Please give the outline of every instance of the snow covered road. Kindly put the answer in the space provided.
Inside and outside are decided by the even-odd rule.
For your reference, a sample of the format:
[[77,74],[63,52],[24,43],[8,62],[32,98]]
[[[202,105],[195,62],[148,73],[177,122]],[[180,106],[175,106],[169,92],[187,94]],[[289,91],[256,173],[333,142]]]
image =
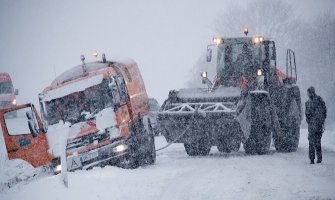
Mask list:
[[[174,144],[164,150],[157,152],[157,163],[153,166],[147,166],[133,170],[128,170],[110,166],[103,168],[95,168],[89,171],[77,171],[69,174],[69,188],[65,188],[60,181],[60,175],[44,178],[28,183],[21,183],[13,188],[0,193],[0,200],[32,199],[36,200],[77,199],[99,199],[103,200],[118,199],[154,200],[161,199],[260,199],[335,199],[335,131],[325,131],[323,139],[323,164],[309,165],[308,152],[307,130],[302,130],[298,152],[291,153],[278,153],[272,150],[268,155],[246,156],[242,147],[239,152],[228,154],[218,152],[216,147],[212,147],[210,155],[206,157],[188,157],[182,144]],[[156,138],[156,149],[166,144],[164,137],[160,136]]]

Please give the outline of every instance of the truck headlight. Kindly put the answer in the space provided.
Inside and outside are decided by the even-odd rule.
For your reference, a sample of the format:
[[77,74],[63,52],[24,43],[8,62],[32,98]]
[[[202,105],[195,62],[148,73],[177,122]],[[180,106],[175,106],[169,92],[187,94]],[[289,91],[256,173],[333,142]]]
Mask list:
[[13,99],[12,102],[13,105],[16,105],[17,102],[16,99]]
[[213,43],[217,45],[222,44],[224,42],[223,39],[224,38],[218,37],[214,37],[213,39]]
[[207,72],[202,72],[201,75],[202,78],[207,78]]
[[121,152],[126,151],[124,150],[128,149],[128,146],[123,144],[121,144],[113,148],[113,151],[118,153]]
[[261,69],[257,69],[257,76],[263,76],[263,70]]
[[61,165],[62,164],[60,164],[56,166],[54,170],[56,172],[60,172],[62,168]]

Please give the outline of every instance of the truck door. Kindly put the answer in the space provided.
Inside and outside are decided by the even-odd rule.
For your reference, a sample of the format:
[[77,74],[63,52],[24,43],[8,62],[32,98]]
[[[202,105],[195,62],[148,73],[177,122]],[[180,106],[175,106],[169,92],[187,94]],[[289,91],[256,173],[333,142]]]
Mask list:
[[[40,118],[36,110],[32,104],[24,104],[26,105],[17,106],[6,109],[0,110],[0,121],[4,139],[9,159],[22,159],[30,163],[32,166],[37,167],[44,165],[48,163],[52,160],[52,156],[48,152],[48,143],[44,129]],[[13,113],[18,113],[14,116]]]

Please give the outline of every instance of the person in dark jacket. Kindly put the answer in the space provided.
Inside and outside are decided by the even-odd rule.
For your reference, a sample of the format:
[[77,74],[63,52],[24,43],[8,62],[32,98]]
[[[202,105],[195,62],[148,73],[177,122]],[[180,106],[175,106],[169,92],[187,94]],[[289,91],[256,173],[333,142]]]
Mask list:
[[317,163],[321,163],[322,161],[321,141],[322,135],[324,131],[324,126],[325,120],[327,116],[327,111],[325,103],[322,98],[315,93],[315,87],[311,87],[307,89],[307,93],[309,97],[309,99],[305,104],[306,109],[305,110],[306,120],[308,124],[308,129],[309,135],[308,133],[309,147],[309,158],[311,162],[309,163],[314,164],[315,155],[315,151],[316,151],[317,157]]

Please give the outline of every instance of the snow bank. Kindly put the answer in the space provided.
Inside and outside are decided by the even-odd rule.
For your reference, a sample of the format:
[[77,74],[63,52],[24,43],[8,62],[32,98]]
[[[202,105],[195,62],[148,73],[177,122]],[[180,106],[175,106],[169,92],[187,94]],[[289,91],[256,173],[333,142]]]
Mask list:
[[[121,169],[116,167],[95,168],[88,171],[77,171],[69,174],[69,188],[65,188],[60,180],[60,175],[40,179],[19,187],[15,187],[4,193],[0,193],[0,199],[12,200],[23,199],[32,199],[36,200],[77,199],[85,200],[98,199],[102,200],[119,199],[135,200],[140,199],[152,200],[189,199],[197,200],[208,199],[214,200],[229,199],[235,200],[244,199],[250,200],[259,199],[335,199],[335,176],[334,172],[335,164],[335,132],[327,130],[324,134],[323,141],[323,164],[309,165],[308,150],[307,130],[302,129],[300,143],[297,152],[289,153],[277,153],[272,146],[271,153],[264,155],[245,155],[243,150],[231,154],[221,153],[213,146],[209,156],[203,157],[193,157],[187,156],[182,144],[173,144],[168,148],[157,153],[157,160],[155,165],[142,167],[134,170]],[[156,147],[159,148],[167,144],[163,137],[155,137]]]
[[41,101],[51,101],[49,100],[60,98],[68,95],[75,92],[83,91],[87,88],[92,86],[97,85],[101,83],[103,79],[103,75],[102,74],[91,77],[69,84],[56,88],[45,93],[41,93],[39,97],[43,100]]
[[36,169],[26,161],[19,159],[9,160],[3,157],[0,157],[0,192],[1,192],[7,188],[11,187],[13,186],[19,182],[27,180],[32,177],[36,175],[38,173]]
[[66,147],[67,140],[69,133],[69,128],[71,124],[69,122],[63,123],[65,122],[61,121],[59,123],[48,127],[47,136],[49,144],[49,153],[57,157],[61,156]]

